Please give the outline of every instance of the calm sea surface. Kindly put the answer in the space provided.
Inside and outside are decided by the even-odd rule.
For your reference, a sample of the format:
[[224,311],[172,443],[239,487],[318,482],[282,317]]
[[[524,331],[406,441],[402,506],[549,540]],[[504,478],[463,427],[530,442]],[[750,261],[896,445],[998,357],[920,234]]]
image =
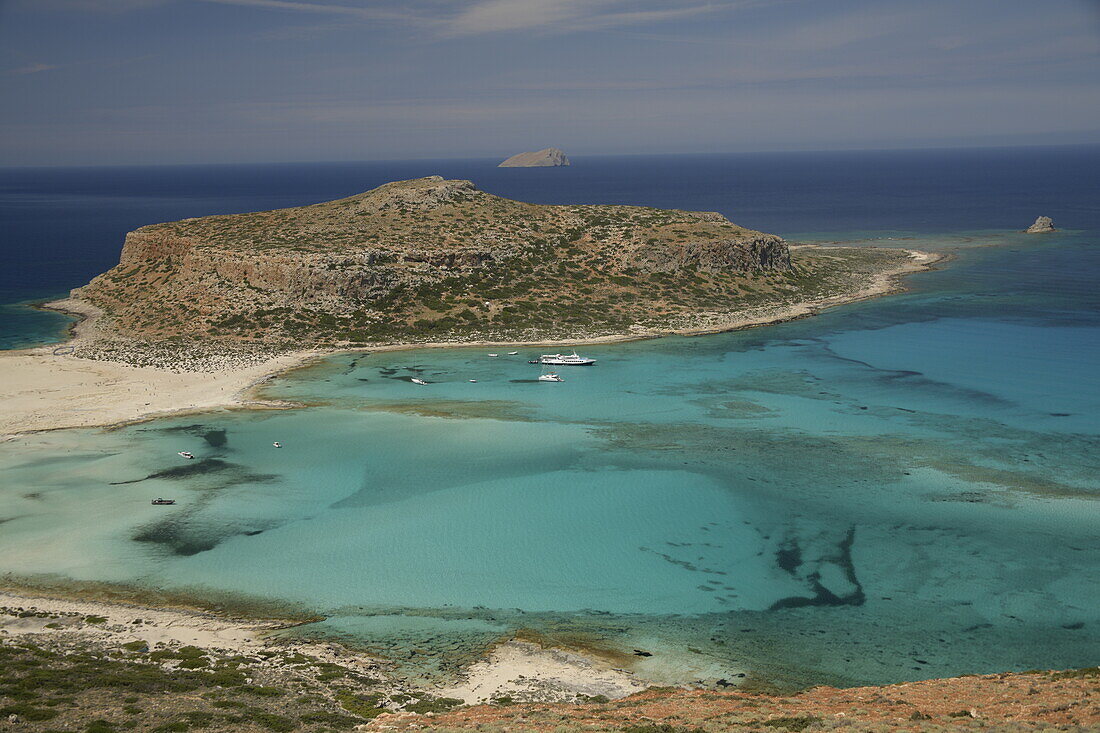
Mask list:
[[[9,348],[61,339],[65,320],[16,305],[64,293],[115,263],[125,230],[167,219],[295,205],[345,196],[394,179],[434,174],[471,179],[490,193],[544,203],[615,202],[721,211],[739,224],[806,241],[848,241],[941,250],[955,257],[945,268],[910,278],[911,292],[833,310],[813,319],[731,334],[583,348],[599,365],[566,371],[564,384],[538,383],[531,350],[495,359],[473,349],[343,355],[271,383],[267,392],[314,405],[294,412],[221,413],[106,430],[62,430],[0,443],[0,572],[265,599],[328,616],[293,633],[341,638],[388,655],[412,675],[444,675],[517,628],[574,643],[651,652],[636,664],[639,672],[670,682],[754,674],[786,684],[887,682],[963,673],[1096,664],[1100,656],[1100,184],[1100,149],[1072,149],[577,159],[572,169],[495,169],[490,160],[165,169],[0,170],[0,344]],[[1064,230],[1037,237],[1017,233],[1042,213]],[[155,496],[175,496],[176,507],[151,507]],[[182,463],[179,450],[192,450],[200,460]]]

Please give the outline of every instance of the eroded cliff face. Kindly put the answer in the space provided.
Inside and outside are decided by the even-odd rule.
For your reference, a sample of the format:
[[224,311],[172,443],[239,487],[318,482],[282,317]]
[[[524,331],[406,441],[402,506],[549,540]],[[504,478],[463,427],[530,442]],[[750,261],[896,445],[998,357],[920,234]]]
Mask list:
[[402,329],[478,329],[530,325],[536,311],[593,323],[610,319],[621,324],[655,308],[668,310],[739,295],[742,281],[763,278],[753,289],[792,270],[789,250],[782,238],[738,227],[719,214],[618,206],[542,206],[507,200],[481,192],[470,182],[430,178],[392,183],[346,199],[293,209],[193,219],[144,227],[127,235],[119,265],[73,293],[106,310],[112,327],[123,334],[148,337],[187,335],[232,339],[291,340],[302,342],[357,341],[400,335]]

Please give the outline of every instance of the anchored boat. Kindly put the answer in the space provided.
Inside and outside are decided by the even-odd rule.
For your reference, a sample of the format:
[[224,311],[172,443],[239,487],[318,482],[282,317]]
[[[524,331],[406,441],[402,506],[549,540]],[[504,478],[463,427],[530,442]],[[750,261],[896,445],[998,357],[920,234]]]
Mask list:
[[575,351],[570,355],[556,354],[545,354],[540,357],[539,363],[547,365],[558,365],[583,366],[595,364],[596,359],[579,356]]

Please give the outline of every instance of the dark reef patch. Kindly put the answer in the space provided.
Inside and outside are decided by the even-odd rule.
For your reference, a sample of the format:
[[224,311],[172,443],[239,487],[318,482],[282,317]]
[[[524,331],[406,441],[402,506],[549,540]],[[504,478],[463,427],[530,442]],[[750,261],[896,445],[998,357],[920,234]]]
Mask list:
[[810,597],[794,596],[781,599],[775,602],[769,607],[769,611],[809,606],[862,606],[866,600],[863,588],[858,579],[853,563],[851,550],[855,535],[855,527],[848,530],[844,539],[839,543],[837,556],[822,558],[822,562],[828,562],[839,566],[854,590],[848,594],[838,595],[821,583],[821,573],[818,569],[805,576],[814,595]]
[[152,479],[167,479],[172,480],[183,479],[227,470],[237,466],[221,459],[207,458],[149,474],[140,479],[111,482],[110,485],[119,485],[130,484]]
[[218,429],[214,430],[209,430],[205,432],[201,436],[208,445],[217,448],[224,447],[227,443],[227,431],[224,429]]
[[185,518],[174,518],[152,523],[141,528],[130,538],[135,542],[156,544],[167,549],[177,556],[192,556],[212,549],[221,543],[235,536],[254,536],[260,534],[274,525],[253,526],[226,526],[214,527],[198,525]]
[[797,570],[802,564],[802,558],[801,549],[797,541],[792,538],[784,543],[776,552],[776,564],[783,570],[789,574],[795,574]]
[[669,563],[679,566],[690,571],[724,576],[729,574],[725,571],[710,568],[701,567],[689,561],[679,559],[667,554],[659,552],[647,547],[642,546],[638,548],[640,551],[652,553]]
[[157,432],[166,433],[183,433],[196,436],[202,438],[209,446],[217,448],[224,447],[227,443],[227,430],[220,428],[210,428],[201,424],[191,424],[191,425],[167,427],[168,428],[156,428]]
[[177,521],[164,521],[143,528],[133,535],[132,539],[136,542],[157,544],[171,550],[173,554],[181,556],[189,556],[213,549],[225,537],[211,536],[203,536],[195,533],[188,527]]
[[219,483],[214,485],[191,486],[195,489],[222,489],[242,483],[265,483],[277,480],[279,475],[253,472],[238,464],[215,458],[208,458],[189,462],[185,464],[149,474],[142,478],[113,482],[109,485],[121,485],[137,483],[152,479],[179,480],[217,474]]

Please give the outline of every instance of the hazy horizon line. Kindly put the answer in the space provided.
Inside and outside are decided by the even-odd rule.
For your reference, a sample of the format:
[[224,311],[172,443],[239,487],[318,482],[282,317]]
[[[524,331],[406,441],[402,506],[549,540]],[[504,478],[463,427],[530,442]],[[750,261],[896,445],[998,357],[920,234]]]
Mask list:
[[[1089,142],[982,145],[965,144],[907,147],[825,148],[746,150],[700,152],[662,152],[595,154],[576,154],[565,151],[570,160],[620,158],[682,157],[772,155],[827,154],[894,152],[929,152],[999,150],[1025,150],[1079,148],[1100,148],[1100,141]],[[343,159],[303,159],[260,161],[217,162],[213,161],[148,163],[60,164],[9,165],[0,163],[0,170],[10,171],[19,170],[72,169],[202,167],[265,166],[321,164],[395,163],[437,161],[444,162],[473,161],[502,161],[509,156],[489,155],[440,157],[429,156],[419,157]]]

